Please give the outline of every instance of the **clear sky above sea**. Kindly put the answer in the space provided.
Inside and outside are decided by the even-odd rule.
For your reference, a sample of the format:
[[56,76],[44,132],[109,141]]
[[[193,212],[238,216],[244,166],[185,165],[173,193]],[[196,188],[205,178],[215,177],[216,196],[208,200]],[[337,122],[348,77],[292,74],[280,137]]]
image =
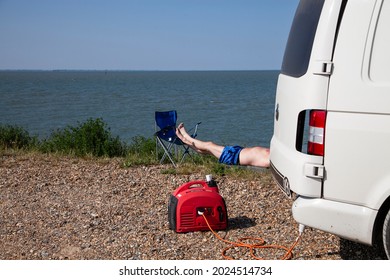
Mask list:
[[73,70],[268,70],[279,70],[291,23],[299,0],[103,0],[0,0],[0,69],[15,70],[23,69],[44,70],[64,69]]

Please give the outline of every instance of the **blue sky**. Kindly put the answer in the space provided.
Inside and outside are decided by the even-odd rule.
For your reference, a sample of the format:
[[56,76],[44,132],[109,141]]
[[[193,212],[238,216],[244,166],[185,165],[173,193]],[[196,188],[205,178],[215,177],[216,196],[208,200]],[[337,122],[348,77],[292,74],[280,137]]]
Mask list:
[[0,69],[40,69],[44,70],[61,69],[104,70],[259,70],[280,69],[281,62],[291,22],[299,0],[106,0],[0,0]]

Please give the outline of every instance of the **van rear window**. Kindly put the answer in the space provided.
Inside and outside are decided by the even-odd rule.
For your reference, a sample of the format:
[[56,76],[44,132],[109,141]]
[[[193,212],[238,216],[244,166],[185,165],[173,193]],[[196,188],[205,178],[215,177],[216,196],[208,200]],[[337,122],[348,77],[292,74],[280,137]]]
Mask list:
[[316,30],[324,3],[325,0],[301,0],[297,8],[294,19],[292,24],[283,59],[281,73],[295,77],[299,77],[305,74],[307,71]]

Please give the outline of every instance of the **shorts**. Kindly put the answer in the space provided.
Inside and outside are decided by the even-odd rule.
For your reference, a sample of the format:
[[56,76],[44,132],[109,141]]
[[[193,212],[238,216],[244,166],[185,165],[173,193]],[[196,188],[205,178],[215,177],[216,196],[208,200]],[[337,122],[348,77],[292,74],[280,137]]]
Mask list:
[[241,151],[243,148],[239,146],[226,146],[223,150],[221,155],[219,159],[219,163],[221,163],[229,165],[239,165],[239,155]]

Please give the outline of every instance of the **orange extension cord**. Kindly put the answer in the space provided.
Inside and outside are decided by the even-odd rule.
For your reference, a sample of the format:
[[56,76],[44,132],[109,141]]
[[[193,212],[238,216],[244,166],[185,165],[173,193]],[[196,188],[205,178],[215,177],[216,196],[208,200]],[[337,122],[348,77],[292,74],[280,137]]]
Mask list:
[[[233,248],[238,247],[242,247],[249,248],[252,258],[259,260],[265,260],[264,258],[260,258],[255,255],[254,250],[257,249],[269,249],[282,250],[287,251],[280,260],[287,260],[292,258],[292,252],[294,248],[300,240],[303,232],[300,232],[298,237],[292,246],[289,248],[279,245],[265,245],[265,241],[262,238],[246,237],[238,239],[238,242],[234,242],[223,239],[221,236],[212,229],[204,213],[202,214],[211,232],[220,240],[224,242],[233,245],[225,248],[222,252],[222,256],[226,259],[230,260],[234,260],[234,259],[226,255],[227,251]],[[258,243],[251,244],[245,243],[241,241],[248,240],[256,241]]]

